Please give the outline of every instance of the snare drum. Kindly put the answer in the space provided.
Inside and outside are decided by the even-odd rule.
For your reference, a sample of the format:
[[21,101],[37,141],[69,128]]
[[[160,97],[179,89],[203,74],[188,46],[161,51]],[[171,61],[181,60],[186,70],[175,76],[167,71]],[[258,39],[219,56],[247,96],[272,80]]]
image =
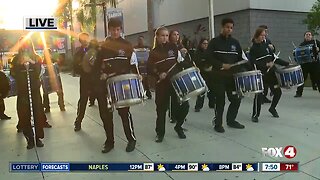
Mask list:
[[139,75],[135,74],[123,74],[125,75],[120,75],[109,78],[107,81],[108,98],[111,100],[111,104],[116,108],[128,107],[134,105],[142,103],[142,102],[144,98],[144,91],[141,80],[139,79]]
[[61,79],[59,72],[59,68],[57,64],[55,62],[52,66],[53,70],[53,74],[49,73],[48,65],[43,65],[42,67],[41,78],[41,82],[44,94],[49,94],[55,92],[61,91],[62,90],[62,86]]
[[172,76],[171,81],[173,87],[178,97],[181,102],[189,100],[192,96],[197,96],[204,93],[207,89],[207,86],[198,69],[194,67],[193,67],[186,69]]
[[134,49],[135,52],[137,57],[138,64],[138,68],[141,75],[147,75],[147,62],[149,55],[149,51],[151,51],[147,48],[137,48],[139,49]]
[[304,78],[302,70],[300,65],[290,65],[292,66],[285,67],[276,71],[276,76],[280,87],[284,88],[288,88],[292,87],[299,86],[303,85],[304,81]]
[[309,45],[308,46],[304,46],[295,48],[293,51],[295,61],[299,64],[302,64],[312,62],[314,61],[313,50],[313,46]]
[[236,90],[240,95],[242,95],[246,93],[262,93],[264,89],[263,83],[262,74],[260,70],[253,70],[255,71],[250,71],[238,73],[234,75]]

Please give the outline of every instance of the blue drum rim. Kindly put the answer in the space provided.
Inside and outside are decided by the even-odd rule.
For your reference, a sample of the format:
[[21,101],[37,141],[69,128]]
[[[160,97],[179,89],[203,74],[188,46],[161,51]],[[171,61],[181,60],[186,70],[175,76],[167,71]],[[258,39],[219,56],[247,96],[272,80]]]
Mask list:
[[299,70],[302,70],[300,65],[295,65],[291,67],[286,67],[279,69],[277,69],[276,73],[281,74],[282,73],[286,73]]
[[261,71],[259,70],[255,70],[251,71],[247,71],[234,74],[234,77],[240,77],[250,75],[257,75],[261,74]]
[[122,100],[115,103],[110,103],[117,108],[120,108],[127,107],[139,104],[140,104],[144,101],[140,98],[134,98],[136,99],[132,99]]
[[193,97],[197,96],[205,92],[207,89],[206,87],[201,87],[203,88],[200,88],[190,92],[191,93],[186,94],[185,96],[181,98],[181,101],[187,101]]
[[114,83],[112,82],[117,82],[125,80],[138,79],[139,81],[139,76],[138,74],[134,74],[130,73],[132,74],[125,74],[119,75],[112,77],[108,78],[107,80],[107,84]]
[[172,76],[170,80],[172,81],[170,82],[172,82],[181,77],[184,75],[185,75],[191,72],[196,72],[194,71],[199,72],[199,70],[198,69],[194,67],[189,67],[191,68],[188,68]]

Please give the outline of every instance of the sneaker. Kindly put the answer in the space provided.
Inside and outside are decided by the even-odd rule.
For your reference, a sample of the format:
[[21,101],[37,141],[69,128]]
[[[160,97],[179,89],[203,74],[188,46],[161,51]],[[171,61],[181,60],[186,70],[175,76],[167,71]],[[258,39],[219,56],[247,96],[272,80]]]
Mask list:
[[12,118],[6,115],[7,114],[2,114],[1,116],[0,114],[0,119],[3,120],[10,120]]
[[200,112],[200,109],[196,108],[195,107],[195,112]]
[[159,143],[163,141],[164,136],[157,135],[155,141],[155,142]]
[[182,139],[186,139],[186,134],[185,136],[184,132],[182,128],[181,129],[175,128],[174,129],[177,133],[179,138]]
[[105,144],[101,152],[103,153],[107,153],[111,151],[114,147],[113,143],[112,145],[108,144]]
[[89,105],[89,107],[91,107],[95,105],[95,103],[94,102],[90,102]]
[[150,91],[146,91],[146,95],[148,99],[152,99],[152,95]]
[[74,130],[76,132],[81,130],[81,123],[75,123]]
[[39,147],[43,147],[44,145],[44,143],[39,139],[37,139],[36,142],[36,146]]
[[276,110],[277,109],[271,109],[270,107],[269,111],[272,115],[274,117],[279,118],[279,116]]
[[251,118],[252,122],[258,122],[259,121],[258,117],[255,116]]
[[231,123],[226,124],[229,126],[229,127],[239,129],[244,129],[245,127],[245,126],[236,121],[235,121]]
[[34,142],[34,138],[33,137],[31,138],[27,138],[26,136],[27,142],[27,149],[31,149],[34,148],[35,144]]
[[225,131],[226,130],[222,127],[224,126],[219,126],[215,125],[214,128],[215,131],[220,133],[224,133]]
[[302,94],[296,94],[294,97],[296,98],[301,97],[302,97]]
[[126,152],[131,152],[135,149],[136,141],[129,141],[126,148]]
[[65,111],[66,111],[65,107],[60,107],[60,111],[64,112]]
[[44,128],[52,128],[52,125],[51,125],[47,122],[46,121]]

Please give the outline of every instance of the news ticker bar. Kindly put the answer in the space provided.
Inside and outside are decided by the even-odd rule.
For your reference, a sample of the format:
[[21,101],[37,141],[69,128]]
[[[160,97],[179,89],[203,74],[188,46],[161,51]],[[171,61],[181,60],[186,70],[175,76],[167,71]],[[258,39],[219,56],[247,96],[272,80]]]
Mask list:
[[252,163],[84,163],[62,162],[55,162],[33,163],[24,163],[18,162],[16,163],[10,163],[10,172],[63,172],[96,171],[100,172],[115,171],[138,172],[205,172],[213,172],[211,171],[220,172],[298,172],[298,162],[274,162]]

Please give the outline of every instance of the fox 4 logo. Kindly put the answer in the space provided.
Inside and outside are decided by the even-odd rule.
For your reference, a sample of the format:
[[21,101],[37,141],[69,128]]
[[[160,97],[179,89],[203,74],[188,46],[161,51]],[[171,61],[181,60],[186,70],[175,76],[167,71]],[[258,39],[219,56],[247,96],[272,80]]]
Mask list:
[[285,158],[291,159],[295,157],[297,153],[297,149],[293,146],[287,146],[284,148],[282,147],[262,148],[262,154],[265,156],[280,158],[287,157]]

